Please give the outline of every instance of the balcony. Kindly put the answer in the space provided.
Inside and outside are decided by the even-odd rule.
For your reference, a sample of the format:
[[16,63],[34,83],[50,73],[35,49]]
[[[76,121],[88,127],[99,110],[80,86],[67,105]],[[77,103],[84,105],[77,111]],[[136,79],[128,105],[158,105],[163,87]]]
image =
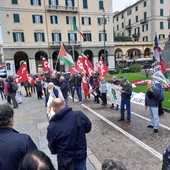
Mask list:
[[129,24],[125,27],[127,30],[131,30],[132,28],[131,24]]
[[147,23],[149,20],[148,16],[147,18],[145,18],[141,20],[140,21],[141,24]]
[[49,5],[46,7],[47,11],[51,12],[55,12],[53,11],[58,12],[68,12],[77,13],[78,12],[78,8],[76,7],[61,6],[56,5]]
[[170,16],[169,17],[168,15],[167,20],[170,21]]
[[62,41],[54,41],[50,42],[50,47],[55,47],[53,48],[58,47],[62,46],[61,45],[61,43],[63,43],[67,46],[72,46],[72,45],[76,47],[80,47],[81,45],[80,41],[68,41],[62,42],[64,41],[60,42]]
[[131,37],[135,38],[139,38],[140,37],[140,33],[136,33],[131,35],[133,36]]

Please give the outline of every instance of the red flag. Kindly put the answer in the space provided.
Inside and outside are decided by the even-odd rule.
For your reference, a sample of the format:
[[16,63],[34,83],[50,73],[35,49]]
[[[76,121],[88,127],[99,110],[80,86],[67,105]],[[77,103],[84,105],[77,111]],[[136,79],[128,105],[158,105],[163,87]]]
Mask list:
[[94,71],[94,69],[90,61],[87,57],[87,55],[86,57],[83,53],[82,58],[83,56],[83,65],[86,72],[88,76],[91,76],[93,71]]
[[35,84],[33,77],[30,75],[28,75],[28,79],[29,85],[30,83],[33,87]]
[[82,89],[83,87],[85,97],[89,95],[89,91],[88,86],[86,82],[86,76],[84,72],[82,72]]
[[100,61],[98,67],[98,72],[100,75],[101,76],[105,76],[109,71],[108,67],[104,64],[102,57],[101,56]]
[[17,74],[14,78],[14,80],[17,84],[27,81],[28,79],[26,67],[26,63],[23,63],[17,73]]
[[51,69],[50,68],[49,64],[46,58],[43,58],[42,60],[43,70],[45,71],[49,71],[47,72],[52,73]]
[[76,70],[80,73],[82,74],[82,72],[85,72],[83,60],[83,57],[81,56],[79,56],[75,65]]
[[80,72],[74,67],[68,67],[68,68],[73,75],[75,72]]

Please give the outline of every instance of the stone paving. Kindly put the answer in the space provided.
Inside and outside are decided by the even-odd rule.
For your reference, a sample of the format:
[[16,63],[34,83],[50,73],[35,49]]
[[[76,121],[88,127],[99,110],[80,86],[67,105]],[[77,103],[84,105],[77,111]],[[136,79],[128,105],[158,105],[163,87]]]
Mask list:
[[[53,163],[57,170],[57,166],[56,155],[51,155],[49,150],[47,146],[47,142],[46,138],[48,122],[46,118],[46,110],[44,106],[44,100],[38,100],[36,97],[36,95],[31,96],[33,97],[23,97],[23,101],[23,103],[19,105],[19,108],[14,110],[14,129],[15,129],[21,133],[25,133],[30,135],[36,144],[38,148],[46,153],[51,159]],[[95,169],[92,163],[87,158],[87,169],[90,170],[95,170]],[[88,157],[93,158],[95,161],[95,157],[89,148],[88,151]],[[0,103],[6,103],[4,100],[3,102],[0,98]],[[23,91],[23,96],[24,96],[25,93]]]

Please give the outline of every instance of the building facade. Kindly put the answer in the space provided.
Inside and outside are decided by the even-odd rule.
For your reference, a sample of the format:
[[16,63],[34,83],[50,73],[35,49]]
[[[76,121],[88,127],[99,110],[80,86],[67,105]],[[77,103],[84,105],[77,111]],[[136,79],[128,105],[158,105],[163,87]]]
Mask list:
[[[67,69],[57,58],[62,41],[70,51],[75,61],[83,50],[95,68],[100,57],[104,57],[105,62],[109,64],[109,68],[114,68],[113,35],[112,8],[112,0],[95,0],[91,1],[87,0],[6,0],[4,1],[0,1],[0,20],[2,27],[3,49],[6,62],[10,66],[8,70],[8,74],[14,74],[19,68],[21,60],[26,60],[28,71],[32,74],[37,73],[38,67],[41,63],[41,57],[43,56],[47,58],[52,68],[63,71]],[[73,21],[82,33],[83,33],[84,37],[72,28]],[[105,9],[105,13],[103,13],[103,9]]]

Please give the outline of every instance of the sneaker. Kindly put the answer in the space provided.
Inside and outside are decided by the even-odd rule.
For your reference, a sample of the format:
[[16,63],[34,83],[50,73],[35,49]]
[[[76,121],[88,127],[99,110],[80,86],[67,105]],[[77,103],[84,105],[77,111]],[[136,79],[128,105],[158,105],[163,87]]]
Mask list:
[[154,128],[154,126],[150,125],[148,125],[147,128]]
[[110,107],[111,109],[114,108],[114,105],[111,105]]
[[125,120],[121,118],[117,121],[123,121]]
[[80,104],[82,104],[82,102],[77,102]]
[[158,129],[154,129],[153,133],[154,131],[154,133],[158,133]]

